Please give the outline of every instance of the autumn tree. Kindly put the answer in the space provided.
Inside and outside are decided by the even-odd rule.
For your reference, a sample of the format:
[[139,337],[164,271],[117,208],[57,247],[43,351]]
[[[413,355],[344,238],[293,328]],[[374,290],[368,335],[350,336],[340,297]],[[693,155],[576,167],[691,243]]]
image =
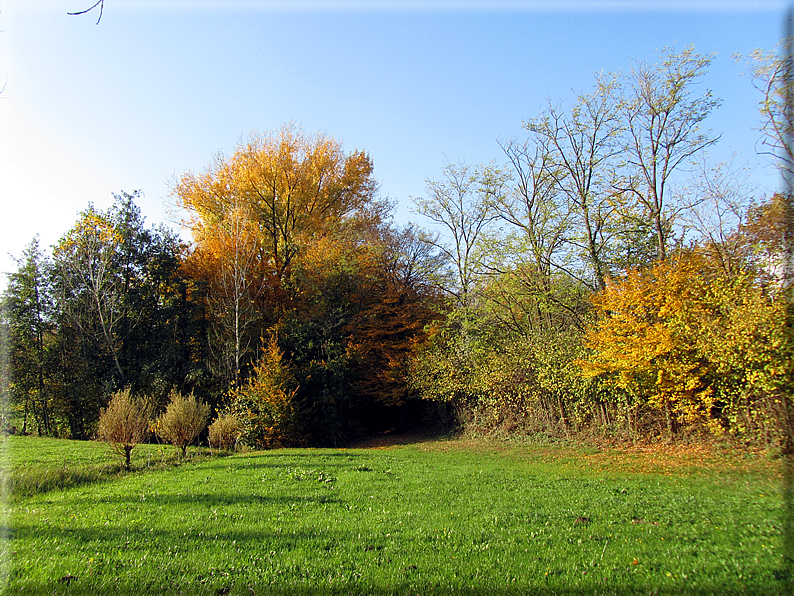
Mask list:
[[304,241],[371,201],[377,187],[372,175],[372,162],[366,153],[359,151],[346,154],[338,141],[323,135],[309,135],[291,123],[270,135],[252,133],[245,141],[241,141],[231,157],[218,156],[203,174],[185,173],[173,187],[172,194],[178,205],[190,214],[187,223],[199,242],[203,238],[202,229],[225,219],[241,207],[256,227],[271,271],[282,279]]
[[298,388],[289,364],[286,360],[276,338],[272,337],[268,343],[262,346],[262,353],[254,368],[253,374],[246,383],[230,392],[229,412],[239,424],[239,438],[246,444],[261,448],[279,447],[299,443],[299,438],[295,430],[295,398]]
[[172,390],[169,396],[169,402],[164,413],[158,419],[156,425],[156,433],[164,438],[181,451],[182,459],[186,456],[187,447],[191,444],[206,427],[210,411],[210,407],[192,394],[185,395],[177,390]]
[[195,244],[186,269],[191,276],[208,284],[206,299],[214,335],[211,345],[216,370],[225,370],[225,379],[239,387],[253,358],[253,345],[291,309],[290,272],[299,253],[352,214],[371,205],[377,186],[372,176],[372,163],[367,154],[360,151],[345,154],[340,143],[324,135],[310,135],[294,125],[287,125],[269,135],[254,133],[240,142],[231,157],[219,155],[202,174],[186,173],[174,184],[172,195],[177,204],[185,210]]
[[707,420],[714,397],[708,379],[712,371],[698,352],[692,325],[683,321],[682,316],[694,320],[704,314],[703,285],[700,281],[708,274],[708,269],[697,254],[682,254],[676,258],[658,262],[648,269],[631,271],[623,280],[613,282],[592,299],[600,315],[597,325],[588,332],[587,345],[593,355],[581,364],[586,376],[606,374],[615,385],[626,392],[627,423],[631,421],[632,411],[641,406],[648,406],[664,412],[668,436],[672,438],[675,422],[692,422],[700,419]]
[[295,375],[301,387],[295,399],[300,408],[305,432],[317,443],[335,444],[369,432],[387,430],[401,425],[410,406],[404,373],[415,340],[422,336],[425,325],[436,315],[431,306],[437,294],[435,286],[435,251],[421,239],[414,228],[395,229],[388,220],[388,206],[382,205],[343,221],[335,231],[319,238],[296,259],[291,280],[295,293],[295,307],[279,328],[280,341],[290,357]]
[[[636,431],[638,414],[647,409],[664,412],[668,434],[672,435],[677,425],[706,427],[717,435],[726,431],[746,440],[763,440],[768,444],[784,445],[791,439],[792,425],[788,411],[791,398],[786,379],[791,373],[791,350],[786,340],[786,302],[781,287],[767,286],[763,264],[759,267],[748,261],[732,271],[726,271],[705,246],[679,252],[642,270],[634,270],[623,279],[614,281],[593,298],[599,319],[587,331],[587,345],[591,354],[580,362],[586,377],[595,377],[624,391],[627,419]],[[740,228],[736,234],[748,233]]]

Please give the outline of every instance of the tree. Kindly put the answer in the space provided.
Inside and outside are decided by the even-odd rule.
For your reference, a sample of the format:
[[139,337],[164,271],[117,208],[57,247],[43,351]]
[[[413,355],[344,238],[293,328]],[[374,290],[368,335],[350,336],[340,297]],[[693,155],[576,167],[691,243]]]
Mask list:
[[136,445],[145,441],[150,431],[151,406],[144,399],[132,397],[130,388],[128,387],[113,394],[108,406],[100,412],[97,436],[99,440],[107,443],[115,453],[121,456],[124,462],[125,469],[130,470],[130,454]]
[[197,399],[193,394],[185,395],[176,390],[172,390],[169,396],[169,402],[165,411],[158,420],[156,426],[156,432],[176,447],[181,450],[181,457],[185,458],[187,448],[206,427],[210,411],[209,406]]
[[202,234],[186,264],[186,269],[195,279],[206,280],[210,285],[210,291],[206,297],[211,317],[214,342],[210,341],[210,349],[214,351],[215,370],[227,381],[238,387],[242,381],[241,369],[248,361],[251,345],[261,328],[257,329],[257,323],[261,322],[262,314],[257,308],[257,302],[262,303],[266,281],[261,247],[251,218],[242,205],[232,209],[225,219],[216,222],[211,226],[202,226]]
[[580,363],[586,377],[598,377],[626,391],[627,405],[635,410],[645,407],[664,412],[669,435],[673,433],[676,424],[705,424],[715,435],[727,430],[738,436],[758,440],[762,434],[768,443],[788,444],[792,435],[792,422],[787,411],[791,397],[787,379],[791,373],[791,349],[785,340],[785,302],[781,290],[763,286],[757,272],[747,263],[740,269],[727,272],[717,263],[713,252],[698,246],[691,250],[679,252],[642,270],[631,271],[624,279],[608,284],[607,288],[593,298],[599,319],[588,329],[586,343],[592,353]]
[[469,303],[469,294],[474,287],[476,276],[481,272],[480,253],[482,238],[487,226],[498,217],[491,209],[491,205],[502,191],[505,176],[493,168],[446,163],[442,169],[444,180],[427,182],[427,197],[413,198],[418,212],[442,228],[448,237],[429,241],[447,257],[455,269],[456,282],[454,287],[446,289],[455,296],[458,304],[466,307]]
[[124,374],[119,361],[120,338],[119,329],[123,315],[123,302],[124,280],[115,266],[122,248],[122,238],[108,214],[103,214],[90,205],[88,209],[82,213],[77,223],[61,240],[55,250],[54,255],[62,312],[77,329],[82,337],[89,338],[101,343],[111,359],[120,380],[124,381]]
[[626,176],[616,183],[616,190],[632,198],[650,223],[655,234],[656,256],[663,259],[667,256],[672,224],[680,208],[670,204],[668,189],[673,179],[673,175],[680,166],[699,152],[716,143],[719,137],[701,129],[702,122],[721,104],[708,89],[702,96],[693,96],[693,87],[705,74],[713,56],[697,54],[690,45],[678,54],[666,47],[660,52],[661,64],[652,65],[639,61],[626,78],[621,107],[626,132],[624,146]]
[[[516,172],[523,173],[522,162],[530,173],[537,169],[533,185],[527,185],[525,176],[520,176],[519,195],[524,198],[524,217],[518,219],[511,217],[508,221],[526,230],[526,223],[536,220],[532,212],[548,203],[548,197],[528,195],[525,189],[532,188],[534,192],[559,193],[565,200],[565,204],[556,210],[553,226],[559,231],[553,236],[573,248],[575,257],[584,260],[589,270],[585,281],[597,290],[603,289],[606,277],[610,274],[607,258],[608,243],[616,232],[613,221],[616,214],[615,192],[611,187],[615,159],[620,152],[620,136],[624,132],[619,110],[620,106],[614,97],[619,85],[614,76],[598,76],[594,93],[579,96],[568,113],[550,104],[547,110],[537,118],[528,121],[525,125],[535,142],[535,151],[530,160],[526,150],[517,152],[511,146],[508,154]],[[538,198],[540,205],[534,204]]]
[[262,350],[262,356],[255,366],[253,375],[242,387],[234,389],[230,392],[230,412],[239,423],[241,440],[248,445],[259,447],[278,447],[296,442],[295,429],[295,408],[294,399],[298,389],[295,379],[274,336]]
[[[758,49],[752,52],[748,60],[754,84],[762,93],[762,99],[760,103],[762,146],[766,148],[760,152],[773,156],[783,176],[786,187],[782,222],[782,244],[779,256],[781,261],[784,284],[790,291],[794,291],[794,220],[794,208],[792,204],[794,191],[794,103],[792,99],[794,91],[794,40],[789,30],[788,35],[779,45],[775,52],[766,52]],[[788,325],[794,329],[794,320]],[[788,24],[790,30],[791,24],[790,18]]]
[[200,176],[187,171],[173,187],[172,194],[178,205],[189,213],[188,224],[198,242],[203,238],[202,229],[226,218],[236,210],[242,209],[256,227],[271,270],[282,280],[304,241],[372,201],[377,187],[372,175],[372,162],[366,153],[359,151],[346,154],[339,143],[332,138],[321,135],[309,135],[293,125],[287,125],[270,135],[252,133],[245,142],[241,141],[230,158],[219,155],[211,166]]
[[671,439],[676,421],[689,422],[708,417],[714,396],[708,381],[711,371],[707,363],[698,353],[692,324],[685,323],[705,316],[703,294],[705,284],[699,282],[708,275],[708,269],[700,256],[683,254],[674,259],[657,261],[651,268],[632,271],[622,280],[608,284],[606,289],[592,298],[600,316],[596,325],[589,330],[585,343],[593,354],[581,363],[585,375],[590,377],[605,374],[633,400],[635,405],[648,405],[665,413],[668,434]]
[[11,357],[12,392],[16,401],[23,403],[24,412],[22,433],[27,433],[28,414],[31,409],[35,421],[38,434],[49,434],[53,431],[52,408],[52,383],[50,365],[55,324],[55,309],[49,275],[51,265],[39,248],[39,240],[36,236],[23,252],[23,257],[17,261],[18,271],[9,275],[9,283],[4,296],[9,321],[10,341],[12,346]]
[[293,125],[287,125],[270,135],[252,134],[238,145],[231,157],[218,156],[202,175],[186,172],[173,186],[172,197],[187,212],[186,222],[193,234],[195,248],[185,268],[194,279],[208,284],[206,301],[214,333],[210,347],[214,357],[216,371],[225,370],[225,379],[239,388],[250,370],[254,342],[267,334],[268,328],[288,315],[292,307],[291,271],[300,253],[334,230],[341,222],[374,204],[377,186],[372,176],[372,162],[365,152],[344,153],[340,143],[324,135],[309,135]]
[[114,204],[103,212],[91,206],[81,214],[75,226],[66,233],[54,250],[53,284],[57,310],[54,352],[59,360],[57,391],[75,438],[88,436],[109,395],[123,386],[130,385],[134,391],[149,393],[158,403],[174,385],[181,388],[203,373],[198,355],[202,352],[203,330],[198,309],[189,290],[189,282],[180,271],[182,245],[173,233],[162,227],[147,229],[135,200],[138,192],[116,194]]
[[[791,38],[785,38],[774,51],[754,50],[746,59],[754,85],[761,94],[759,107],[762,123],[759,129],[762,134],[760,152],[771,156],[776,159],[778,165],[788,178],[794,171],[794,147],[790,141],[794,132],[794,118],[791,111],[792,75],[792,67]],[[743,58],[737,54],[737,59]]]

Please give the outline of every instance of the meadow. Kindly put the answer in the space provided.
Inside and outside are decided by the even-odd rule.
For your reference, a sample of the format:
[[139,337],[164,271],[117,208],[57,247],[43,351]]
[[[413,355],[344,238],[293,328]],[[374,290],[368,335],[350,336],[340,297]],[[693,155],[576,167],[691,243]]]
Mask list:
[[283,449],[212,457],[204,450],[193,449],[182,463],[169,447],[141,445],[133,453],[133,471],[126,474],[106,447],[98,443],[10,436],[2,438],[3,506],[2,572],[4,593],[39,594],[494,594],[780,594],[789,591],[789,577],[782,558],[783,502],[779,459],[694,448],[602,449],[560,444],[501,444],[457,439],[420,441],[391,447],[344,449]]

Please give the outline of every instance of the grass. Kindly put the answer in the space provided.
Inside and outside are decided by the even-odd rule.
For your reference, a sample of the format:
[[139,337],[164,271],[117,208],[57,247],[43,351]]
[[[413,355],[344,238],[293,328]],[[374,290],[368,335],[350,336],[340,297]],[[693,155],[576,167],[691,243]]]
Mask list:
[[[62,490],[81,485],[112,480],[126,474],[120,458],[114,454],[103,444],[86,441],[66,441],[58,439],[31,437],[12,437],[0,437],[0,461],[5,460],[5,465],[0,466],[0,493],[17,499],[54,490]],[[132,453],[132,471],[167,469],[182,463],[175,449],[170,445],[145,444],[137,446]],[[190,461],[200,461],[210,456],[209,449],[196,449],[190,453]]]
[[[777,462],[695,450],[605,451],[564,446],[509,446],[470,441],[434,441],[379,449],[288,449],[201,460],[155,469],[140,466],[149,447],[138,452],[139,471],[109,480],[12,498],[6,506],[7,536],[3,543],[8,593],[129,594],[654,594],[781,594],[789,587],[781,556],[782,500]],[[29,457],[41,467],[67,460],[79,466],[101,466],[113,460],[102,445],[9,436],[13,469],[24,469]]]

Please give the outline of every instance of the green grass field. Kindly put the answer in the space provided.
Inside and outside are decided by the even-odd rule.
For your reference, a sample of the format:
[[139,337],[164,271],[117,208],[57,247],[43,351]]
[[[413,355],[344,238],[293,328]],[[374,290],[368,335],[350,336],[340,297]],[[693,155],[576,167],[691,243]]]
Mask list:
[[696,450],[630,451],[586,449],[568,446],[510,446],[452,440],[373,449],[286,449],[213,458],[202,455],[180,465],[159,446],[140,446],[133,454],[134,472],[124,474],[104,445],[27,437],[3,438],[5,485],[18,488],[5,498],[3,534],[4,593],[79,594],[675,594],[783,594],[788,587],[781,554],[782,502],[778,462]]

